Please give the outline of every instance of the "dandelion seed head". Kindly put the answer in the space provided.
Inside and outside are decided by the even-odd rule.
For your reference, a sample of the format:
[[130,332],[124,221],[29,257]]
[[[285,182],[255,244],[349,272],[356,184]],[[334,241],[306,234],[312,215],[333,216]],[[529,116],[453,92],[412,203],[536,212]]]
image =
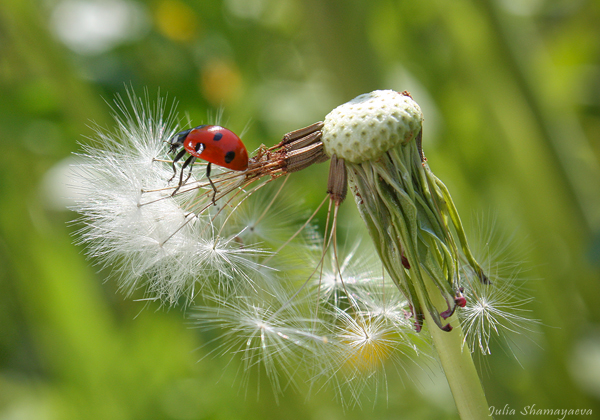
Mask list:
[[[377,246],[338,246],[334,234],[322,240],[304,212],[297,211],[297,193],[287,194],[282,181],[278,190],[269,189],[269,182],[283,175],[257,171],[260,175],[271,174],[268,180],[249,187],[256,179],[218,167],[212,172],[217,194],[202,175],[205,164],[194,165],[193,175],[180,186],[167,151],[168,141],[178,129],[175,111],[166,112],[163,99],[154,104],[129,95],[130,106],[120,100],[115,107],[116,129],[109,133],[98,128],[96,138],[98,147],[84,146],[73,182],[83,192],[74,209],[80,213],[79,242],[86,245],[89,256],[114,270],[121,289],[128,294],[142,287],[148,297],[167,304],[199,302],[192,313],[193,324],[217,338],[207,344],[208,355],[237,357],[241,362],[245,382],[252,371],[267,377],[276,393],[290,385],[298,386],[301,372],[308,375],[315,390],[321,385],[334,385],[343,403],[360,404],[364,389],[384,390],[389,369],[400,371],[417,356],[423,356],[410,317],[418,314],[408,277],[428,273],[446,298],[464,289],[467,307],[458,309],[470,348],[478,347],[484,354],[490,354],[489,338],[507,332],[527,331],[523,321],[527,299],[521,296],[515,281],[482,284],[473,257],[459,263],[457,241],[446,242],[452,233],[446,216],[434,212],[440,202],[424,204],[434,191],[438,200],[451,201],[444,187],[422,163],[418,145],[402,143],[414,138],[420,129],[422,114],[409,96],[390,91],[377,91],[349,103],[352,113],[345,116],[364,125],[358,132],[375,133],[398,147],[393,150],[373,144],[374,153],[387,157],[373,164],[354,165],[354,178],[350,180],[363,215],[379,215],[385,226],[370,232]],[[373,179],[399,192],[402,200],[373,202],[378,192]],[[340,120],[329,125],[331,138],[350,137],[357,131]],[[418,234],[420,249],[405,246],[413,242],[398,241],[408,229]],[[415,167],[427,187],[418,192],[407,162]],[[411,214],[402,229],[396,209],[398,201]],[[408,109],[408,116],[393,110],[397,105]],[[394,179],[390,167],[398,169]],[[469,247],[461,243],[464,254]]]

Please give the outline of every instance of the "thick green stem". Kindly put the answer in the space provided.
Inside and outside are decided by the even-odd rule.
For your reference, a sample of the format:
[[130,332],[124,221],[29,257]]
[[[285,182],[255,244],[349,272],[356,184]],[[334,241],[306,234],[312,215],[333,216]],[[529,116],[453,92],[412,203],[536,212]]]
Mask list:
[[[489,408],[481,382],[471,356],[467,343],[463,344],[464,336],[459,322],[452,322],[453,330],[449,332],[437,328],[429,312],[425,311],[425,317],[430,333],[452,393],[461,419],[466,420],[478,420],[490,418]],[[438,307],[445,307],[445,303],[436,287],[432,284],[431,279],[426,279],[427,291],[430,297]],[[422,303],[424,299],[421,289],[416,289],[419,299]],[[452,321],[456,319],[455,315],[448,320]]]

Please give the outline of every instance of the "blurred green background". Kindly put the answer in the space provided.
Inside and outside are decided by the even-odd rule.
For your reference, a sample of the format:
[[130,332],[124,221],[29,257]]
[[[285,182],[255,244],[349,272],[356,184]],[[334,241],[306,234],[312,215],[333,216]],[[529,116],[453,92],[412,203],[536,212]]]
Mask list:
[[[534,297],[532,317],[544,322],[530,340],[516,338],[518,360],[500,348],[479,363],[490,405],[519,409],[535,404],[538,408],[593,409],[595,418],[600,414],[600,93],[600,2],[588,0],[303,0],[227,0],[223,1],[137,0],[3,0],[0,4],[0,358],[0,419],[358,419],[362,418],[457,419],[444,377],[436,369],[389,376],[388,397],[382,391],[360,410],[343,411],[330,390],[315,392],[307,401],[305,391],[289,391],[277,402],[264,382],[258,399],[255,376],[245,385],[236,379],[236,361],[224,371],[228,358],[198,360],[204,355],[202,335],[189,327],[182,308],[166,310],[122,297],[73,243],[72,214],[64,210],[64,191],[56,175],[86,136],[92,136],[91,122],[111,126],[109,102],[128,85],[138,94],[163,92],[179,100],[179,111],[198,125],[223,105],[226,125],[238,133],[248,126],[244,140],[250,149],[276,142],[283,133],[322,119],[333,107],[373,89],[409,90],[425,111],[424,147],[433,171],[448,185],[467,225],[484,213],[482,229],[515,236],[509,250],[522,264],[528,293]],[[325,196],[327,164],[297,175],[290,185],[305,194],[309,208]],[[356,207],[349,200],[342,211],[346,222],[356,219]]]

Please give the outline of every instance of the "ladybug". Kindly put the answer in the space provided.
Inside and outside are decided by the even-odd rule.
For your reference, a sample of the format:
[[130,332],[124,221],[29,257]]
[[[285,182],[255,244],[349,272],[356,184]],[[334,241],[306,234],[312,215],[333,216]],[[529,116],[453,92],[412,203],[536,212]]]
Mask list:
[[[174,174],[170,181],[177,175],[175,163],[183,158],[186,153],[190,155],[185,161],[181,169],[179,184],[173,193],[173,196],[189,178],[192,170],[191,165],[199,158],[209,162],[206,171],[206,176],[213,190],[213,204],[215,201],[217,190],[210,177],[211,168],[212,164],[236,171],[242,171],[248,169],[248,154],[245,146],[237,135],[229,129],[216,125],[202,125],[177,133],[169,139],[170,148],[169,153],[177,153],[173,160],[173,166]],[[188,177],[183,182],[183,170],[190,165]]]

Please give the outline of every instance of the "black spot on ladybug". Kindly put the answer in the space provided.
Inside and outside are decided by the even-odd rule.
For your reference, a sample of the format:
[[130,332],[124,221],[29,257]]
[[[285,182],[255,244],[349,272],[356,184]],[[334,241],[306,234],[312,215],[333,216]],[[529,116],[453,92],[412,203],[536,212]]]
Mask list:
[[216,141],[220,141],[223,136],[223,134],[219,132],[218,132],[214,134],[213,140]]
[[235,157],[235,153],[234,151],[230,151],[226,153],[224,159],[227,164],[231,163],[232,161]]
[[203,143],[197,143],[194,147],[195,151],[199,153],[201,153],[204,149],[205,147]]

